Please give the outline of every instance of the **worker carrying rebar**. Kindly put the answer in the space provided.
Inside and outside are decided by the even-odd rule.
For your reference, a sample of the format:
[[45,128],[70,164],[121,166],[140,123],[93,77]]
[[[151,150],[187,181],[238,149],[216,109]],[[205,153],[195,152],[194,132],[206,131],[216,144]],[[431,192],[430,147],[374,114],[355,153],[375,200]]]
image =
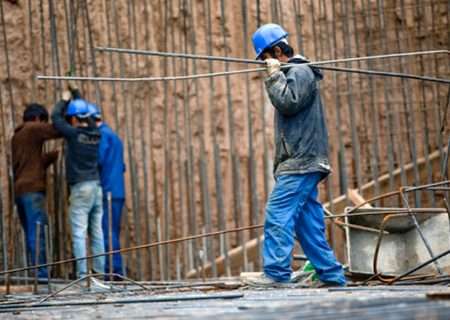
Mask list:
[[[103,210],[102,205],[102,192],[98,167],[98,152],[100,141],[100,133],[89,113],[88,102],[81,98],[79,91],[72,83],[68,90],[63,92],[62,100],[56,103],[52,113],[53,127],[62,134],[66,142],[65,162],[66,166],[66,178],[70,188],[70,220],[72,235],[73,254],[77,259],[87,256],[86,243],[87,233],[89,233],[92,255],[104,254],[102,223]],[[78,278],[82,278],[88,275],[87,261],[83,259],[76,262],[76,273]],[[104,256],[93,258],[93,272],[104,274]],[[91,288],[100,289],[109,289],[93,277]]]
[[[29,266],[46,263],[46,256],[45,227],[48,223],[48,217],[46,211],[46,170],[58,157],[58,151],[43,152],[43,148],[45,141],[58,138],[61,135],[48,123],[49,115],[45,107],[36,103],[28,104],[23,114],[23,123],[16,128],[12,140],[12,161],[14,181],[14,189],[15,201],[19,218],[24,231],[27,251],[27,262]],[[48,278],[47,268],[38,268],[38,278]],[[36,239],[39,232],[39,248],[36,248]]]
[[[318,201],[318,184],[331,173],[328,157],[328,136],[323,107],[320,96],[319,82],[323,77],[318,69],[302,64],[308,61],[303,56],[295,55],[287,40],[288,33],[280,26],[275,24],[267,24],[260,27],[253,35],[252,39],[257,58],[266,61],[268,76],[265,81],[266,90],[275,110],[275,146],[274,175],[276,182],[266,205],[264,230],[263,259],[264,272],[261,276],[248,280],[249,284],[254,286],[269,287],[283,286],[291,281],[291,265],[295,234],[305,254],[314,267],[320,281],[316,286],[342,286],[346,284],[342,266],[337,260],[326,239],[323,207]],[[292,65],[281,67],[284,62]]]
[[[100,178],[103,194],[103,213],[102,226],[104,238],[104,247],[106,252],[112,250],[120,250],[120,240],[121,220],[122,212],[125,200],[125,185],[124,178],[125,168],[123,143],[120,138],[103,120],[102,115],[98,107],[93,103],[88,104],[89,112],[93,118],[101,134],[101,138],[99,147],[98,162]],[[120,275],[124,273],[121,254],[116,252],[113,256],[112,267],[109,266],[110,262],[107,256],[105,263],[105,273],[112,273]],[[111,215],[111,230],[109,230],[109,218]],[[109,241],[111,235],[112,248],[110,248]],[[121,280],[121,277],[114,277],[114,280]],[[108,199],[108,195],[110,195],[111,206]]]

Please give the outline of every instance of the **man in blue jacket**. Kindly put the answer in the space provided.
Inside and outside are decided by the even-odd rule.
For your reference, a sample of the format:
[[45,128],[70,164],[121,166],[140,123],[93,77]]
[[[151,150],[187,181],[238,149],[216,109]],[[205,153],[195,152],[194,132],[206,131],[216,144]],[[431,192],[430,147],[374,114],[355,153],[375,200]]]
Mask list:
[[[343,286],[346,282],[342,267],[336,259],[326,240],[323,207],[318,201],[318,184],[331,172],[328,157],[328,136],[318,82],[323,78],[321,72],[315,68],[305,65],[306,59],[301,56],[294,56],[293,50],[287,41],[287,33],[281,26],[274,24],[265,24],[254,33],[252,40],[258,59],[266,60],[268,75],[265,84],[268,95],[275,109],[275,149],[274,172],[276,182],[267,203],[265,217],[263,252],[264,274],[248,281],[250,285],[265,287],[282,286],[290,282],[292,273],[291,262],[295,234],[308,258],[314,267],[323,286]],[[290,63],[283,68],[280,63]]]
[[[106,124],[102,120],[101,112],[95,104],[89,104],[89,111],[96,123],[101,135],[99,150],[98,161],[101,184],[103,192],[103,209],[104,213],[102,223],[104,238],[104,245],[105,251],[116,250],[120,249],[120,241],[121,217],[125,199],[125,194],[124,177],[125,167],[123,155],[123,144],[119,136]],[[106,257],[105,269],[105,273],[113,273],[123,275],[123,269],[122,258],[119,252],[113,255],[113,262],[112,271],[109,265],[109,257]],[[111,211],[112,223],[111,221],[112,231],[109,230],[109,211],[108,194],[111,195]],[[112,239],[112,249],[109,248],[109,235],[110,231]]]

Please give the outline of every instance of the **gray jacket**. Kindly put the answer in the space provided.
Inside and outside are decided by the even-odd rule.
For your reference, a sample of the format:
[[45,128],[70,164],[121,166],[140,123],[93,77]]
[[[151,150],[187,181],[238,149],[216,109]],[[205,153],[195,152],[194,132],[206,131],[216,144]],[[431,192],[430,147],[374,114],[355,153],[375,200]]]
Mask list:
[[275,148],[274,171],[275,176],[286,174],[302,174],[316,172],[323,172],[325,177],[330,171],[328,156],[328,135],[318,83],[323,77],[319,70],[302,64],[307,61],[301,56],[294,56],[288,63],[299,63],[289,68],[285,68],[266,79],[265,84],[270,99],[275,109],[274,125],[275,129]]

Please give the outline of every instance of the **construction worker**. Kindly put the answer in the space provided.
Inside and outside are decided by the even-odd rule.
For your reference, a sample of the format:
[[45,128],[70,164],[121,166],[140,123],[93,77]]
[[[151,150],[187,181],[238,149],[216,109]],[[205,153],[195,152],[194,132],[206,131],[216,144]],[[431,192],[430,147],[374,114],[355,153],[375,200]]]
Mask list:
[[[328,157],[328,136],[318,83],[323,77],[319,70],[304,64],[307,60],[301,56],[294,56],[294,52],[287,40],[288,33],[280,26],[275,24],[267,24],[260,27],[253,35],[252,40],[258,59],[264,60],[267,65],[268,76],[265,80],[266,89],[275,111],[275,147],[274,174],[276,182],[266,205],[263,249],[264,275],[248,280],[249,284],[264,287],[283,286],[291,281],[291,262],[294,245],[294,233],[304,252],[312,264],[321,282],[314,285],[327,286],[344,286],[346,282],[341,264],[337,261],[326,239],[323,209],[318,200],[318,184],[331,172]],[[289,63],[289,66],[282,67],[282,63]]]
[[[58,151],[52,151],[47,153],[43,153],[43,146],[46,140],[58,138],[59,134],[48,121],[49,115],[44,106],[36,103],[30,103],[26,108],[23,114],[23,123],[16,128],[12,140],[12,162],[13,168],[15,201],[19,218],[25,234],[28,265],[45,264],[46,260],[45,249],[46,249],[45,236],[45,227],[48,223],[48,217],[45,209],[46,205],[45,193],[46,191],[46,171],[49,166],[58,159]],[[47,268],[38,268],[38,278],[48,278]],[[39,252],[36,252],[37,223],[40,223],[39,233],[40,237],[39,244]]]
[[[105,251],[116,250],[120,250],[120,240],[121,220],[122,212],[125,200],[125,187],[124,178],[125,166],[123,154],[123,144],[120,138],[107,124],[103,122],[101,113],[98,107],[93,104],[88,104],[89,111],[101,133],[98,161],[100,174],[100,179],[103,192],[103,216],[102,225],[104,237],[104,245]],[[105,269],[105,273],[113,273],[123,275],[123,269],[122,258],[120,253],[113,254],[112,269],[109,265],[109,257],[106,258]],[[112,240],[112,249],[109,248],[109,241],[110,231]],[[109,206],[108,195],[111,195],[111,213]],[[111,215],[111,230],[109,230],[109,215]],[[114,277],[115,280],[120,280],[120,277]]]
[[[61,133],[66,141],[66,152],[65,156],[66,170],[66,178],[70,188],[70,218],[73,246],[73,253],[76,259],[87,256],[86,243],[87,233],[89,233],[92,255],[104,254],[102,224],[103,211],[102,206],[102,193],[98,168],[98,152],[100,141],[100,133],[95,124],[89,116],[88,103],[80,97],[79,91],[72,86],[70,91],[64,91],[62,100],[56,103],[52,113],[52,121],[55,129]],[[88,275],[87,264],[86,260],[77,260],[76,265],[77,278],[82,278]],[[94,273],[104,273],[104,256],[93,258],[93,265]],[[93,278],[91,288],[98,289],[108,289],[99,281]]]

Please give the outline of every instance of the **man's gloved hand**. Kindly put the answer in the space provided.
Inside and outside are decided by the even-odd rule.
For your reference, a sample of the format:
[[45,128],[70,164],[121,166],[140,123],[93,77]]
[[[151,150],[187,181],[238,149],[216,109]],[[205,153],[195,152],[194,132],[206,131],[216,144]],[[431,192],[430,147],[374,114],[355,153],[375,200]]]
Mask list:
[[69,80],[67,84],[68,88],[70,91],[73,99],[79,99],[81,96],[77,85],[75,81],[73,80]]
[[64,90],[66,91],[63,91],[62,96],[62,100],[66,101],[70,101],[72,97],[72,95],[71,91],[68,90]]
[[266,58],[265,62],[267,66],[267,71],[269,76],[271,76],[275,73],[281,70],[281,64],[279,60],[271,58],[267,59]]

